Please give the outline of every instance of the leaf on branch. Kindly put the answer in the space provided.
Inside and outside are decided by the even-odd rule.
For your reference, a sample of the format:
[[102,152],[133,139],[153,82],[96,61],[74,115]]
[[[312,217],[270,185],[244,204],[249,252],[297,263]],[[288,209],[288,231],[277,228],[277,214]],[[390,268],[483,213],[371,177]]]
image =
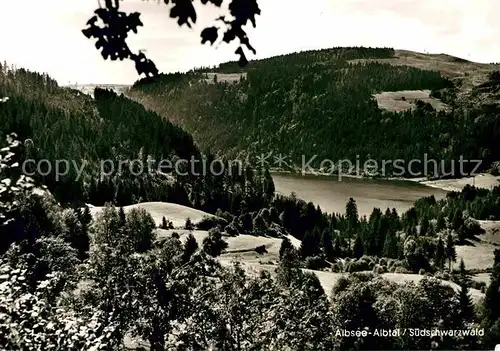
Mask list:
[[256,0],[233,0],[229,6],[230,13],[234,16],[236,24],[237,22],[239,27],[247,24],[247,21],[250,20],[255,28],[255,15],[260,15],[261,11],[258,5]]
[[209,40],[212,46],[218,38],[218,28],[216,27],[208,27],[210,28],[205,28],[201,33],[202,40],[201,43],[204,44]]
[[85,28],[87,29],[83,29],[82,32],[86,38],[87,37],[89,39],[93,36],[92,31],[93,33],[93,29],[91,28]]
[[238,63],[240,67],[245,67],[248,63],[248,61],[243,50],[241,46],[235,51],[235,54],[240,55],[240,59],[239,59]]
[[94,26],[98,19],[97,16],[94,16],[92,17],[88,20],[86,24],[90,26]]
[[140,19],[140,13],[136,12],[129,14],[127,19],[128,25],[135,33],[137,33],[136,31],[138,26],[143,26],[143,22]]
[[[143,26],[139,12],[129,13],[119,11],[119,0],[106,0],[106,6],[95,10],[95,15],[86,22],[88,27],[82,30],[82,34],[89,39],[93,38],[97,39],[96,48],[101,50],[101,55],[106,59],[117,60],[130,59],[135,62],[138,73],[153,77],[159,73],[154,63],[142,54],[135,54],[131,52],[126,42],[130,30],[137,34],[139,26]],[[234,19],[228,21],[223,15],[216,19],[229,26],[223,35],[223,41],[227,43],[239,38],[240,46],[235,53],[239,55],[239,65],[242,67],[247,65],[248,61],[243,50],[243,45],[255,54],[256,50],[251,45],[246,33],[242,28],[250,20],[255,28],[255,16],[262,14],[255,0],[232,0],[228,7]],[[186,24],[190,29],[198,18],[192,0],[163,0],[166,5],[173,3],[170,13],[170,18],[176,18],[179,26]],[[201,43],[210,42],[212,46],[219,37],[218,28],[214,26],[203,29],[201,33]],[[205,5],[210,3],[218,7],[222,5],[223,0],[200,0]],[[103,26],[96,25],[98,18],[102,20]]]
[[218,7],[220,7],[223,1],[224,0],[201,0],[202,4],[205,5],[209,2]]
[[105,47],[107,43],[105,39],[101,38],[99,38],[95,44],[95,47],[98,49],[103,48]]
[[170,14],[170,18],[177,18],[177,22],[179,26],[186,24],[189,28],[193,28],[191,26],[190,19],[194,23],[196,23],[197,17],[196,11],[192,4],[192,0],[175,0],[172,2],[176,5],[171,9]]

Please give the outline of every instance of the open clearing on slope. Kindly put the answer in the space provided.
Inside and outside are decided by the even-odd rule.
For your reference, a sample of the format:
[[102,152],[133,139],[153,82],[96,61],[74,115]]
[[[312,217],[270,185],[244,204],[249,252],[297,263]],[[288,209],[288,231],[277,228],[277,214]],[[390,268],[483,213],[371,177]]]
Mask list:
[[[168,220],[172,221],[174,227],[183,227],[187,218],[190,218],[193,223],[198,223],[204,216],[215,217],[208,213],[188,207],[172,203],[160,202],[146,202],[123,207],[125,212],[127,212],[134,208],[142,208],[149,212],[155,221],[157,225],[161,225],[163,216]],[[101,212],[104,207],[95,207],[91,206],[90,209],[92,215],[94,216]]]
[[[488,221],[482,220],[477,222],[479,222],[481,226],[485,231],[485,233],[477,236],[478,241],[472,241],[470,245],[456,245],[457,260],[454,266],[458,269],[460,260],[462,257],[467,268],[468,269],[485,269],[493,267],[495,249],[500,249],[500,221]],[[488,273],[486,273],[489,278]]]
[[460,263],[460,259],[462,258],[467,269],[485,269],[493,267],[495,246],[482,242],[473,242],[473,246],[471,245],[456,245],[457,260],[454,264],[454,268],[458,268]]
[[[234,260],[239,260],[253,265],[262,262],[277,262],[279,259],[279,249],[282,242],[282,238],[269,237],[265,236],[259,236],[248,234],[241,234],[237,236],[225,236],[224,240],[228,243],[228,247],[225,252],[220,257],[221,261],[230,262]],[[170,237],[175,231],[183,242],[191,232],[200,246],[204,238],[208,236],[208,231],[197,230],[191,231],[183,229],[172,229],[168,230],[158,229],[156,231],[159,240]],[[297,249],[300,245],[300,241],[289,235],[287,237]],[[264,246],[267,252],[263,254],[258,254],[255,250],[259,246]]]
[[205,80],[208,83],[214,83],[214,76],[217,76],[217,82],[238,83],[242,78],[246,78],[247,74],[248,73],[206,73],[207,77]]
[[485,231],[485,233],[479,236],[479,239],[486,243],[488,243],[496,246],[500,246],[500,221],[498,221],[480,220],[479,222],[481,226]]
[[486,82],[491,72],[500,68],[500,65],[478,63],[469,61],[456,57],[444,54],[427,54],[404,50],[395,50],[395,54],[393,58],[379,59],[361,59],[349,60],[350,63],[357,63],[374,62],[385,63],[397,66],[408,66],[426,70],[440,71],[441,75],[451,80],[459,89],[457,95],[458,100],[464,101],[469,99],[473,88],[478,86]]
[[415,109],[417,100],[420,100],[431,105],[435,110],[439,111],[443,110],[448,111],[452,108],[440,100],[429,96],[431,92],[430,90],[402,90],[404,91],[385,92],[374,94],[376,100],[379,108],[385,110],[393,112],[400,112]]
[[494,176],[490,174],[486,173],[482,173],[472,177],[467,177],[455,179],[429,180],[418,181],[422,184],[431,187],[439,188],[448,191],[456,191],[460,192],[467,185],[473,185],[478,188],[492,189],[493,188],[500,185],[500,176]]

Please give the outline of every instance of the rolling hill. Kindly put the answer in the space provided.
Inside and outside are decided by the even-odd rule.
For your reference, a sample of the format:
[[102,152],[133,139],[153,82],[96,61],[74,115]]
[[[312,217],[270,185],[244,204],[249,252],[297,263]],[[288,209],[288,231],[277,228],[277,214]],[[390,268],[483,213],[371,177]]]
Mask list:
[[[314,156],[313,168],[320,169],[322,160],[360,160],[361,164],[366,160],[423,159],[424,153],[429,158],[449,162],[462,156],[466,159],[483,159],[483,170],[500,158],[500,149],[496,141],[500,136],[500,127],[496,112],[496,65],[479,64],[446,55],[428,55],[385,48],[334,48],[296,53],[251,62],[249,66],[242,69],[235,63],[222,64],[218,67],[194,70],[185,74],[167,74],[138,81],[126,94],[132,98],[190,132],[202,150],[218,152],[231,157],[267,154],[282,155],[288,168],[302,164],[302,156],[307,160]],[[415,176],[406,169],[402,175],[409,177]],[[386,175],[395,173],[390,166],[385,171]],[[435,175],[444,173],[441,167]],[[413,173],[424,170],[415,168]]]

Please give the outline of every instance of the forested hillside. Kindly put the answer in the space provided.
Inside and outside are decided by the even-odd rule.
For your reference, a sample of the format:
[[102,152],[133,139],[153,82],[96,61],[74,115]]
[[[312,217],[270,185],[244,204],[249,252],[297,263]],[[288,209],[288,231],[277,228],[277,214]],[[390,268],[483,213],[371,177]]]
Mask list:
[[[217,150],[228,156],[243,155],[257,155],[271,152],[286,155],[288,163],[300,165],[303,154],[308,159],[317,154],[312,166],[318,167],[322,159],[361,161],[371,158],[379,161],[401,159],[407,160],[424,158],[448,161],[458,160],[461,154],[465,159],[483,159],[482,168],[488,168],[492,162],[500,159],[500,149],[496,141],[500,136],[500,127],[495,111],[478,108],[464,110],[455,104],[456,86],[437,71],[423,70],[408,66],[366,61],[352,63],[347,60],[391,57],[395,53],[393,49],[345,48],[331,49],[297,53],[256,61],[241,70],[236,63],[223,64],[214,69],[202,69],[183,74],[169,74],[137,81],[128,95],[190,132],[203,150]],[[379,109],[373,95],[384,91],[417,90],[431,90],[433,96],[439,97],[454,107],[450,112],[436,111],[428,104],[419,104],[411,111],[389,112]],[[217,78],[229,73],[242,74],[240,81],[229,83]],[[421,171],[416,163],[411,171]],[[385,172],[391,174],[389,165]],[[208,79],[207,72],[214,79]]]
[[[202,156],[190,134],[137,103],[107,90],[95,89],[95,100],[78,91],[59,87],[50,77],[22,69],[14,70],[4,65],[0,71],[0,96],[9,99],[0,105],[0,138],[5,141],[5,133],[15,132],[20,140],[26,140],[22,159],[48,160],[51,165],[41,164],[42,172],[36,171],[34,162],[28,164],[27,171],[35,173],[38,179],[48,186],[61,202],[84,202],[101,205],[107,202],[123,205],[144,201],[168,201],[192,206],[213,213],[218,209],[227,210],[238,213],[242,206],[248,209],[257,209],[266,203],[269,196],[263,196],[263,191],[272,196],[273,189],[270,174],[256,173],[250,168],[229,174],[229,167],[225,166],[220,176],[202,171],[200,162],[195,163],[194,172],[184,172],[188,165],[179,165],[181,172],[174,172],[173,167],[160,169],[159,162],[196,159],[200,161]],[[60,172],[68,172],[56,179],[56,164],[58,160],[70,164],[60,166]],[[102,167],[114,164],[114,171]],[[215,158],[207,155],[207,163]],[[83,170],[82,175],[77,174],[79,169]],[[123,161],[119,172],[119,161]]]

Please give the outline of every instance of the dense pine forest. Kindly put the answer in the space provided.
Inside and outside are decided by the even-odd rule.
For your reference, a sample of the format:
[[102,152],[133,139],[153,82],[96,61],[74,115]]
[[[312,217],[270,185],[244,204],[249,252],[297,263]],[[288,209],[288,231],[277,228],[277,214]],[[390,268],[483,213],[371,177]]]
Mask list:
[[[86,202],[96,205],[112,202],[121,206],[144,201],[168,201],[191,206],[213,213],[218,209],[227,210],[238,213],[242,206],[252,210],[259,209],[274,191],[269,173],[256,171],[246,165],[231,172],[227,161],[223,168],[224,173],[215,177],[220,172],[202,172],[201,157],[205,156],[208,164],[215,159],[213,155],[201,155],[191,136],[181,129],[135,102],[107,90],[95,89],[95,100],[75,90],[58,87],[56,82],[49,77],[21,69],[17,70],[3,65],[0,77],[0,96],[9,97],[8,101],[0,105],[0,119],[2,139],[5,139],[5,133],[15,132],[26,145],[22,159],[49,160],[51,170],[45,163],[40,173],[34,169],[34,163],[29,163],[27,171],[36,175],[64,203]],[[173,172],[174,168],[161,168],[160,162],[192,159],[200,161],[194,164],[196,168],[191,172],[187,165],[180,165],[180,172]],[[56,179],[56,160],[66,160],[70,163],[66,173]],[[82,167],[84,172],[79,176],[77,170]],[[104,167],[113,164],[114,170]],[[121,171],[118,165],[123,160]],[[61,173],[66,169],[61,165]]]
[[[203,150],[213,150],[228,156],[265,154],[270,153],[286,155],[289,165],[301,165],[302,154],[308,159],[317,154],[312,166],[318,168],[323,159],[337,160],[348,159],[354,164],[357,158],[362,162],[368,159],[383,160],[409,160],[426,158],[444,161],[446,166],[429,176],[450,172],[450,160],[458,160],[461,155],[465,160],[482,159],[482,171],[500,158],[500,150],[497,142],[500,131],[496,107],[463,109],[455,103],[456,87],[439,73],[406,66],[394,66],[382,63],[352,63],[347,60],[362,58],[390,58],[394,53],[393,49],[347,48],[335,48],[325,50],[302,52],[255,61],[244,69],[237,67],[237,63],[221,64],[218,68],[194,70],[185,74],[168,74],[155,78],[143,79],[135,83],[129,95],[190,132]],[[387,112],[379,109],[372,95],[384,91],[414,90],[428,89],[452,106],[452,111],[436,111],[428,104],[419,104],[411,112]],[[245,74],[238,82],[217,81],[217,74],[237,72]],[[411,172],[423,172],[423,165],[416,165]],[[393,170],[390,165],[385,170],[385,176],[390,176]],[[464,166],[465,172],[473,171],[473,164]],[[206,78],[208,72],[217,73],[212,80]],[[415,176],[406,170],[403,176]]]

